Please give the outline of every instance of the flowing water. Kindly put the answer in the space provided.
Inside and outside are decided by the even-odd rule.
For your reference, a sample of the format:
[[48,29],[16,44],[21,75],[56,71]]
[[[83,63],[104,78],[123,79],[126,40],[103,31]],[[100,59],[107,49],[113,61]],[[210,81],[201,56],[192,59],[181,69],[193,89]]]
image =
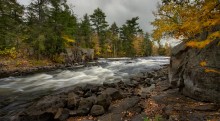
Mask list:
[[56,71],[40,73],[32,75],[20,77],[11,77],[0,79],[0,116],[13,111],[21,109],[27,105],[32,101],[44,95],[49,94],[63,88],[83,83],[90,83],[101,84],[104,82],[114,82],[120,80],[127,80],[131,76],[136,74],[140,72],[145,72],[159,68],[163,65],[169,64],[169,57],[146,57],[144,58],[138,58],[134,59],[128,58],[122,58],[100,59],[98,61],[98,66],[86,67],[81,68],[72,70],[71,69],[65,70],[56,70]]

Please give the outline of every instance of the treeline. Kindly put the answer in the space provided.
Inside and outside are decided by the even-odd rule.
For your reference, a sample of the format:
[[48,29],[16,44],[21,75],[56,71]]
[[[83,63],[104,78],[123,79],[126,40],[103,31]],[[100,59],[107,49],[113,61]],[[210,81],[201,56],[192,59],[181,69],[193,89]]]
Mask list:
[[25,7],[21,5],[15,0],[0,0],[0,56],[10,56],[14,57],[18,55],[35,57],[39,59],[44,58],[49,58],[53,60],[59,57],[59,54],[66,51],[65,49],[68,48],[80,47],[85,48],[94,48],[96,56],[101,57],[109,57],[132,56],[148,56],[152,55],[154,44],[150,39],[150,35],[148,33],[144,33],[142,29],[141,30],[137,21],[140,18],[136,17],[132,18],[125,23],[122,27],[118,27],[116,23],[113,23],[111,26],[106,20],[106,15],[101,9],[97,8],[92,15],[85,14],[81,21],[78,19],[69,5],[68,5],[66,0],[33,0],[29,5]]

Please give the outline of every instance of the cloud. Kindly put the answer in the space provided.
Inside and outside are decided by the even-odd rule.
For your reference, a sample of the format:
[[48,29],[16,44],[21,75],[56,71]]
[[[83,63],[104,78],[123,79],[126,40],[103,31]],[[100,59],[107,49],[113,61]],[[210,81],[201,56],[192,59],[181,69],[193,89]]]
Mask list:
[[[150,22],[154,20],[154,15],[153,17],[152,11],[156,9],[157,3],[157,2],[161,0],[68,0],[68,3],[75,7],[72,8],[74,12],[78,17],[78,18],[82,18],[84,14],[89,13],[87,14],[91,15],[95,9],[99,7],[100,8],[104,11],[107,17],[106,19],[111,25],[114,21],[115,22],[120,26],[126,22],[126,20],[130,19],[133,17],[139,16],[140,19],[139,20],[140,26],[144,31],[151,32],[153,28],[150,24]],[[27,5],[30,3],[30,0],[17,0],[21,3]]]

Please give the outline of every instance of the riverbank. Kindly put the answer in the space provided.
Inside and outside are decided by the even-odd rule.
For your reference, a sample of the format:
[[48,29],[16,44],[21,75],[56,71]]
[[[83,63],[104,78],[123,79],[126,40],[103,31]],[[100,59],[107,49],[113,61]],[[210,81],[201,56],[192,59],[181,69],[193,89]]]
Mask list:
[[[201,102],[196,101],[181,95],[177,89],[170,89],[168,79],[168,70],[166,65],[162,69],[156,70],[149,72],[143,72],[131,77],[128,81],[124,82],[120,81],[116,83],[105,83],[101,85],[89,84],[80,85],[64,89],[54,94],[46,96],[36,102],[21,112],[15,117],[11,117],[10,116],[11,120],[30,121],[51,121],[55,120],[62,121],[98,121],[143,121],[149,119],[155,119],[175,121],[181,121],[192,120],[205,121],[209,120],[214,121],[220,120],[219,105],[211,103],[207,103]],[[3,121],[9,119],[2,118]]]
[[12,76],[24,76],[33,74],[43,72],[53,71],[59,69],[75,69],[84,67],[88,66],[92,66],[97,65],[96,62],[75,63],[76,64],[62,64],[51,62],[50,61],[42,60],[43,61],[38,61],[34,64],[32,64],[29,62],[24,63],[19,65],[13,64],[1,64],[0,67],[0,78],[4,78]]

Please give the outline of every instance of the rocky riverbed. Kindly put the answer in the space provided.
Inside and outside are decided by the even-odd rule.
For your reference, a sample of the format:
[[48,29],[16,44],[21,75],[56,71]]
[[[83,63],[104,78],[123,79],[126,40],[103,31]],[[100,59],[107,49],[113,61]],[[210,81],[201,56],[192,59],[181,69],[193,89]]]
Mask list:
[[145,72],[139,73],[132,77],[126,82],[120,81],[116,83],[109,83],[105,82],[102,84],[85,84],[67,88],[60,91],[54,94],[46,96],[40,99],[25,109],[14,116],[7,117],[7,116],[0,118],[1,121],[6,121],[10,120],[17,121],[144,121],[150,119],[160,120],[179,121],[208,121],[206,120],[216,121],[220,120],[220,112],[218,104],[203,102],[199,102],[184,96],[176,89],[172,89],[169,87],[168,76],[168,70],[166,65],[161,69],[152,71],[144,73]]

